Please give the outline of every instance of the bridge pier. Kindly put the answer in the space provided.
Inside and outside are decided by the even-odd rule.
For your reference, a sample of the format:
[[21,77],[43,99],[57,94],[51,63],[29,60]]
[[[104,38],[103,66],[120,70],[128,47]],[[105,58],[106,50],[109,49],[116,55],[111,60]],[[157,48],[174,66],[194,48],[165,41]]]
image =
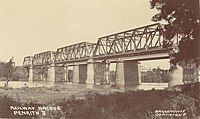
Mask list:
[[52,63],[48,69],[47,80],[47,81],[51,83],[55,83],[56,75],[56,67],[54,63]]
[[40,77],[39,72],[39,68],[37,67],[33,67],[33,82],[35,82],[39,81]]
[[55,67],[55,82],[58,83],[63,83],[65,79],[65,69],[64,71],[65,67],[65,66],[61,64],[57,64]]
[[94,79],[94,63],[93,59],[89,59],[87,63],[87,75],[86,84],[95,84]]
[[87,64],[79,64],[79,83],[82,84],[86,84],[87,74]]
[[66,64],[64,64],[64,82],[68,82],[69,81],[68,76],[68,65]]
[[73,73],[72,82],[75,83],[79,83],[79,64],[77,63],[76,62],[73,66]]
[[125,86],[127,86],[132,87],[137,86],[141,84],[141,76],[140,63],[138,61],[128,60],[126,61],[124,61],[124,68],[125,82]]
[[95,61],[94,66],[94,75],[95,73],[94,78],[94,84],[99,84],[97,83],[104,85],[109,84],[110,82],[110,73],[109,75],[110,62],[107,60],[103,60],[105,61]]
[[125,61],[122,59],[118,59],[116,62],[116,85],[117,87],[121,87],[125,86],[132,87],[137,86],[141,84],[141,78],[140,63],[137,61],[130,60],[126,61]]
[[33,66],[30,66],[28,70],[29,75],[28,76],[28,82],[33,82]]
[[75,63],[73,67],[73,73],[72,82],[75,83],[85,84],[86,83],[87,73],[87,64],[81,64]]
[[125,86],[125,82],[124,71],[124,60],[119,58],[118,60],[117,58],[116,65],[116,72],[115,76],[116,74],[115,78],[116,76],[116,80],[115,84],[117,87],[121,87]]
[[106,60],[105,63],[105,68],[104,77],[107,84],[110,84],[110,64],[109,60]]

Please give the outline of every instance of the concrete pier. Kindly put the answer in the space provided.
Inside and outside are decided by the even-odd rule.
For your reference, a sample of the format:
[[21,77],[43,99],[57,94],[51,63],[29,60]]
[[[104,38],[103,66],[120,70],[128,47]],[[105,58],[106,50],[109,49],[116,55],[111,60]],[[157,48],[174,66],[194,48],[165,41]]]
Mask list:
[[64,66],[64,82],[68,82],[69,81],[68,76],[68,65],[66,63]]
[[141,78],[140,63],[138,61],[128,60],[129,61],[124,61],[124,68],[125,82],[125,86],[127,86],[132,87],[137,86],[141,84]]
[[33,82],[33,66],[30,66],[28,70],[29,70],[28,73],[29,73],[28,82]]
[[116,65],[116,85],[117,87],[121,87],[125,85],[124,69],[124,60],[120,58],[118,60],[117,58]]
[[52,63],[48,69],[47,82],[54,83],[55,83],[55,82],[56,74],[55,76],[56,70],[55,72],[56,68],[56,67],[54,63]]
[[122,59],[118,59],[116,63],[116,86],[121,87],[125,86],[132,87],[137,86],[141,84],[141,76],[140,65],[138,61],[133,61],[131,60],[125,61]]
[[87,74],[87,64],[79,64],[79,75],[78,73],[79,77],[79,83],[82,84],[86,84]]
[[79,83],[79,64],[77,63],[76,62],[73,66],[73,73],[72,82],[75,83]]
[[105,68],[104,77],[107,84],[110,84],[110,64],[109,60],[106,60],[105,63]]
[[105,85],[109,84],[110,80],[109,72],[109,68],[110,62],[106,60],[102,61],[99,61],[94,63],[94,72],[95,76],[94,74],[94,80],[95,84],[100,84]]
[[94,71],[94,63],[93,59],[89,59],[87,63],[87,75],[86,84],[95,84],[94,79],[94,74],[95,76]]

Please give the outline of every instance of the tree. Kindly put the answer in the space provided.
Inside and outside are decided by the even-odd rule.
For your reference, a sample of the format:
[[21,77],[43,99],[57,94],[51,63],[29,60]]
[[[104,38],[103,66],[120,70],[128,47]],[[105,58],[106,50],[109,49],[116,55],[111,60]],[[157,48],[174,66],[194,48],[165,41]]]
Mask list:
[[142,82],[146,82],[151,83],[153,82],[158,83],[165,83],[169,82],[170,78],[171,80],[170,74],[168,70],[161,69],[158,67],[156,68],[154,68],[150,71],[143,71],[141,72],[141,76]]
[[16,81],[20,79],[21,80],[27,80],[28,76],[27,78],[28,74],[27,68],[26,70],[23,66],[22,66],[16,66],[13,73],[12,80],[15,80]]
[[156,9],[160,12],[156,14],[152,17],[153,22],[165,20],[167,23],[164,27],[165,30],[164,33],[166,37],[166,41],[164,42],[164,46],[168,48],[172,46],[171,41],[171,40],[176,34],[180,34],[182,38],[181,39],[177,48],[178,48],[178,52],[175,52],[171,55],[176,58],[171,60],[171,63],[175,65],[174,66],[178,63],[179,64],[182,62],[194,62],[198,66],[200,63],[200,22],[199,15],[200,17],[199,10],[199,0],[152,0],[150,1],[151,9]]
[[13,58],[12,58],[7,62],[3,62],[1,63],[3,67],[4,71],[3,69],[3,74],[6,79],[6,82],[5,87],[8,87],[8,84],[11,79],[12,75],[13,77],[14,69],[15,69],[14,66]]

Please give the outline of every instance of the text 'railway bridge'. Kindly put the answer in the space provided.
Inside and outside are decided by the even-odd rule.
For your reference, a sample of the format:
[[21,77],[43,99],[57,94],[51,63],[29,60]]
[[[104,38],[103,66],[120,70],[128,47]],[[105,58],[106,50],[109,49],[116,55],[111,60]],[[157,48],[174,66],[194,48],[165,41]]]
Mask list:
[[[48,51],[36,54],[33,56],[29,56],[25,57],[23,62],[23,66],[28,69],[29,73],[29,82],[53,82],[51,83],[59,82],[69,82],[85,84],[93,84],[105,82],[110,84],[110,63],[116,63],[116,70],[115,77],[113,82],[118,85],[122,85],[129,86],[139,85],[141,81],[140,78],[140,67],[138,61],[154,59],[161,59],[170,58],[169,53],[173,49],[167,49],[163,47],[163,41],[165,41],[163,26],[158,23],[130,30],[102,37],[98,39],[97,43],[93,43],[83,42],[59,48],[55,51]],[[180,37],[179,35],[176,35],[171,41],[172,44],[178,44]],[[68,67],[73,67],[73,70],[70,72]]]

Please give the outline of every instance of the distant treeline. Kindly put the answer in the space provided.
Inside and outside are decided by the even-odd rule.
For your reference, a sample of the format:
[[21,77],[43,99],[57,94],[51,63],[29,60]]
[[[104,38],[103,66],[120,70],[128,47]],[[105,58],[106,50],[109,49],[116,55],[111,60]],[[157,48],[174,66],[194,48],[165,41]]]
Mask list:
[[[158,68],[153,68],[152,70],[146,71],[141,71],[141,80],[142,82],[155,83],[168,83],[171,79],[170,72],[167,70],[162,69]],[[22,67],[24,66],[15,66],[13,74],[11,78],[11,80],[16,81],[21,81],[28,80],[28,70],[24,68]],[[5,68],[4,70],[3,64],[4,63],[0,62],[0,81],[5,80],[6,80],[4,72]],[[108,83],[112,83],[115,79],[115,73],[117,72],[113,71],[110,71],[110,81],[108,82],[103,81],[105,80],[99,82],[103,83],[101,84]],[[71,81],[72,81],[72,76],[73,78],[72,74],[73,70],[70,70],[68,73],[68,80]]]
[[169,71],[170,70],[166,70],[158,68],[153,68],[152,70],[146,71],[141,71],[141,78],[142,82],[147,82],[152,83],[156,82],[154,83],[168,83],[171,79],[171,75]]
[[[23,66],[16,66],[15,65],[13,74],[10,80],[16,81],[21,80],[21,81],[29,79],[28,78],[28,73],[27,69],[23,68]],[[4,69],[5,71],[5,69],[3,65],[3,62],[0,62],[0,81],[6,80],[5,75]]]

